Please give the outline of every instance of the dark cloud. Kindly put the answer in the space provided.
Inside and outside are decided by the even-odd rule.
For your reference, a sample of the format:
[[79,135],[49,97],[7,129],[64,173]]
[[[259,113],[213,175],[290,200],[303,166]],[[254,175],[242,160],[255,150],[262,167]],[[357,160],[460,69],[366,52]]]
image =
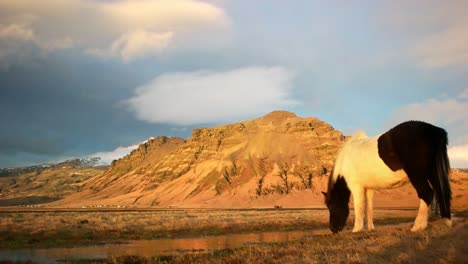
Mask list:
[[1,124],[0,135],[0,167],[27,164],[70,156],[78,156],[95,152],[113,149],[118,146],[127,146],[143,140],[151,136],[163,134],[169,135],[174,133],[168,125],[151,125],[137,120],[126,110],[118,106],[118,102],[130,97],[133,93],[133,89],[142,81],[146,80],[148,73],[135,71],[129,66],[115,66],[94,61],[74,60],[65,56],[56,56],[42,62],[42,65],[27,65],[11,67],[8,71],[0,72],[0,120]]

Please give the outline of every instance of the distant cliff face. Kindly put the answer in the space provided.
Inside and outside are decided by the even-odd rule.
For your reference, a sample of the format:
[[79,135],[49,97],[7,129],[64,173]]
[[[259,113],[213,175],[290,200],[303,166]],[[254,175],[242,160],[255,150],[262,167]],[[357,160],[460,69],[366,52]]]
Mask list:
[[341,133],[328,124],[315,118],[301,118],[292,113],[283,111],[276,111],[260,118],[243,122],[209,128],[194,129],[191,136],[186,140],[179,138],[158,137],[147,142],[127,156],[115,162],[105,173],[90,180],[82,188],[80,192],[62,201],[63,205],[80,203],[84,205],[105,204],[110,206],[125,205],[150,206],[190,206],[210,207],[241,206],[270,197],[287,196],[304,190],[319,195],[323,183],[333,164],[336,153],[345,138]]

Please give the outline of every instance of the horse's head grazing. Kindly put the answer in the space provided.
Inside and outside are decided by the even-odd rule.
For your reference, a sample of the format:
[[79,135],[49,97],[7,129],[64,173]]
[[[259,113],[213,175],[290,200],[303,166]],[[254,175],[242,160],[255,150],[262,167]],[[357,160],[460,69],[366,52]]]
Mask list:
[[347,186],[346,182],[343,177],[338,177],[335,183],[329,182],[328,193],[322,192],[325,197],[325,202],[330,213],[329,225],[330,229],[333,233],[337,233],[343,230],[347,220],[349,213],[349,204],[350,192]]

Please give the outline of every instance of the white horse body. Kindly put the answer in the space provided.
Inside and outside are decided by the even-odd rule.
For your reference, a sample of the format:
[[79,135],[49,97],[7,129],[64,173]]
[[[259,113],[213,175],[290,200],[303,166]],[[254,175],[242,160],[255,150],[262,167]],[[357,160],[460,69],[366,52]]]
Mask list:
[[379,157],[378,152],[377,141],[379,136],[369,138],[360,132],[359,134],[349,139],[343,146],[338,155],[334,170],[333,179],[335,182],[339,174],[340,175],[344,176],[350,190],[362,188],[371,189],[382,189],[397,188],[409,183],[409,179],[404,170],[392,171]]
[[[364,215],[366,211],[368,230],[374,230],[373,217],[373,200],[374,190],[383,189],[398,188],[410,182],[407,173],[402,169],[393,172],[379,157],[378,152],[378,139],[380,135],[370,138],[362,132],[361,132],[347,140],[339,152],[337,158],[332,177],[334,182],[340,177],[344,177],[349,189],[353,195],[355,218],[353,232],[361,231],[364,227]],[[428,207],[425,202],[421,200],[417,218],[411,231],[423,230],[427,225],[428,211]]]

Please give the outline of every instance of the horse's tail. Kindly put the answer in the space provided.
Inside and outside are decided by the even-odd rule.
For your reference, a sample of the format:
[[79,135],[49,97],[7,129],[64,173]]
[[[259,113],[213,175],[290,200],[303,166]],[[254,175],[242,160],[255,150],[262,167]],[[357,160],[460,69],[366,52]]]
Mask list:
[[437,139],[435,139],[435,152],[432,172],[433,174],[431,183],[435,193],[438,204],[439,202],[440,213],[442,217],[450,219],[451,217],[450,205],[451,203],[451,189],[449,180],[449,176],[450,168],[449,159],[447,153],[447,146],[448,142],[446,130],[441,129]]

